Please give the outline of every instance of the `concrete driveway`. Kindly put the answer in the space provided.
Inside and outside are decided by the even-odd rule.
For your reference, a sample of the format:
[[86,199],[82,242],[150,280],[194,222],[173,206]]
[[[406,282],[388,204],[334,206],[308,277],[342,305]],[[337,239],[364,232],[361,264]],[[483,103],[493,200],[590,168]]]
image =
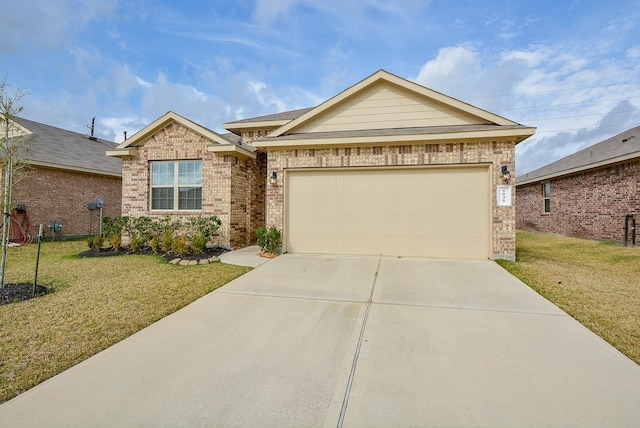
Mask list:
[[344,427],[409,426],[636,426],[640,420],[640,367],[490,261],[458,261],[406,258],[284,255],[263,265],[195,303],[1,406],[0,426],[94,427],[135,426],[163,427],[202,426]]

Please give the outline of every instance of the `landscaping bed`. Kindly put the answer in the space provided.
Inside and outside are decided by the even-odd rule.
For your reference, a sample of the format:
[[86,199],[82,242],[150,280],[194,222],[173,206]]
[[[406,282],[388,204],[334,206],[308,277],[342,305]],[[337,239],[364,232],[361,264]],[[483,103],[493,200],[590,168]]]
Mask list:
[[135,251],[122,247],[115,251],[112,247],[108,248],[90,249],[77,254],[79,258],[96,257],[105,257],[129,255],[133,254],[144,255],[158,255],[168,262],[177,258],[185,260],[198,261],[216,257],[229,251],[228,249],[218,246],[213,247],[207,247],[201,252],[195,253],[191,252],[181,255],[174,252],[155,252],[149,247],[144,247]]
[[46,295],[48,291],[46,287],[37,284],[35,289],[33,283],[10,283],[5,285],[0,291],[0,305],[15,303],[20,301],[24,301],[29,299]]

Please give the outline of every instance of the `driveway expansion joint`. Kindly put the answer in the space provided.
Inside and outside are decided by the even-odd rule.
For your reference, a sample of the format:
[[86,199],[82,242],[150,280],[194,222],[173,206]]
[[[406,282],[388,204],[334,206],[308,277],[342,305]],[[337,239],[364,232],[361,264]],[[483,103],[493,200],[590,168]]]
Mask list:
[[346,414],[357,367],[367,323],[368,318],[371,306],[372,306],[374,293],[380,267],[382,256],[380,256],[377,265],[367,305],[363,319],[362,325],[355,352],[351,369],[349,376],[341,410],[337,426],[338,428],[342,428]]
[[529,315],[548,317],[569,317],[568,313],[557,313],[543,312],[523,311],[502,309],[480,308],[457,306],[430,305],[426,304],[401,303],[397,302],[374,302],[372,304],[384,306],[402,306],[420,308],[450,310],[456,310],[477,312],[498,313],[512,314]]

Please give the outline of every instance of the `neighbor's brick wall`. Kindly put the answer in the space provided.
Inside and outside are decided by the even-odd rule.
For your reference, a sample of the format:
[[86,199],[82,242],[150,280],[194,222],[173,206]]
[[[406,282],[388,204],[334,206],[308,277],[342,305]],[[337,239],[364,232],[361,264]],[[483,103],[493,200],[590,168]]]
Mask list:
[[625,216],[630,213],[636,213],[640,207],[640,161],[626,163],[584,172],[550,180],[551,184],[550,213],[545,214],[541,182],[517,186],[516,228],[594,239],[624,240],[624,228]]
[[[38,234],[39,223],[44,225],[44,233],[46,237],[51,237],[51,230],[46,227],[52,224],[54,219],[62,220],[62,233],[55,236],[67,236],[97,234],[99,230],[99,210],[88,211],[88,203],[95,201],[96,196],[104,198],[103,216],[121,216],[121,177],[116,177],[92,174],[51,168],[37,167],[30,167],[26,176],[16,183],[13,194],[14,205],[25,204],[32,228],[27,232],[33,236]],[[22,216],[18,219],[22,222]]]
[[[246,184],[252,180],[260,163],[252,160],[244,160],[228,155],[220,156],[206,150],[210,141],[178,123],[172,123],[140,143],[136,157],[123,159],[123,215],[159,218],[169,215],[182,217],[215,215],[221,220],[222,224],[214,243],[234,248],[246,245],[251,239],[252,226],[247,219],[247,207],[254,198]],[[203,172],[202,211],[150,211],[149,203],[150,174],[149,162],[160,160],[203,160]],[[236,196],[240,199],[240,203],[232,202]]]
[[404,145],[325,148],[321,149],[274,149],[269,151],[267,170],[269,176],[273,170],[278,173],[278,186],[267,185],[267,196],[266,219],[267,226],[283,227],[284,202],[283,187],[284,169],[291,168],[380,166],[395,166],[477,164],[491,164],[492,178],[491,194],[493,210],[492,226],[493,246],[492,254],[494,258],[515,258],[515,207],[496,207],[496,199],[495,186],[502,183],[501,165],[507,165],[511,172],[515,174],[515,141],[485,141],[481,142],[440,143]]

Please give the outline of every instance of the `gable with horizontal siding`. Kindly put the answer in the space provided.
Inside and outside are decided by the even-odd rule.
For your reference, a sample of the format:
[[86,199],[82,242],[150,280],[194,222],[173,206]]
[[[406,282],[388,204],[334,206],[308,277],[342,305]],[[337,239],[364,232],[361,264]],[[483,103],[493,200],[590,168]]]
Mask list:
[[415,93],[387,82],[382,81],[367,88],[333,107],[292,131],[292,133],[309,133],[377,129],[412,128],[430,126],[439,126],[485,124],[489,122],[465,112]]

